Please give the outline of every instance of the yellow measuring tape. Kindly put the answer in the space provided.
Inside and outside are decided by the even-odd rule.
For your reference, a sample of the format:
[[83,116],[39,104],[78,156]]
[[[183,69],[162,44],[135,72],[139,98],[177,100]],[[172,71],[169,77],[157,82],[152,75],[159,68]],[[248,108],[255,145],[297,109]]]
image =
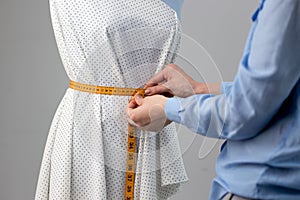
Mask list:
[[[128,123],[128,137],[126,165],[126,169],[125,192],[125,200],[134,200],[134,188],[135,172],[136,154],[135,149],[136,151],[136,128]],[[80,83],[70,80],[70,84],[69,86],[70,88],[84,92],[89,92],[89,93],[109,95],[128,96],[134,96],[135,94],[139,94],[144,97],[145,93],[144,89],[140,88],[127,88],[115,87],[99,86]]]
[[86,92],[97,94],[111,95],[124,96],[134,96],[135,94],[139,94],[143,96],[144,96],[144,89],[140,88],[127,88],[117,87],[99,86],[86,84],[75,82],[71,80],[70,83],[69,87],[73,89],[81,91]]

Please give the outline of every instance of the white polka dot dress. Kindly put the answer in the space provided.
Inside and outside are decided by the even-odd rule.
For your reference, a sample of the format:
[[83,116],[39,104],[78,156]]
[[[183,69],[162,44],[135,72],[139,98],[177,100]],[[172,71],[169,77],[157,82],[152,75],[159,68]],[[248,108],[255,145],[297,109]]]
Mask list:
[[[71,80],[82,83],[94,85],[122,87],[141,87],[157,72],[161,70],[165,64],[173,63],[180,43],[181,31],[181,25],[176,12],[161,0],[50,0],[50,8],[52,24],[58,48],[66,73]],[[88,93],[68,88],[55,113],[48,135],[40,170],[35,196],[35,200],[124,200],[125,177],[127,146],[127,129],[126,110],[129,97],[123,96],[111,96]],[[183,163],[175,127],[173,122],[158,133],[142,131],[138,130],[136,171],[134,195],[135,199],[147,200],[166,199],[175,194],[180,188],[181,184],[188,180]]]

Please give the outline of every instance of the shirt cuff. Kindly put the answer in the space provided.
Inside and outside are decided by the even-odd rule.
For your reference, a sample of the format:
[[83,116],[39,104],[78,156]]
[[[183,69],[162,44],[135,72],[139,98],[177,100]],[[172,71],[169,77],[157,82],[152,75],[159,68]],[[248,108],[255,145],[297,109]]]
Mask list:
[[232,86],[232,82],[222,82],[221,85],[220,93],[223,94],[228,94],[230,91]]
[[181,108],[179,99],[175,97],[171,98],[170,98],[166,101],[164,109],[166,116],[170,121],[175,121],[173,122],[179,123],[181,122],[180,109]]

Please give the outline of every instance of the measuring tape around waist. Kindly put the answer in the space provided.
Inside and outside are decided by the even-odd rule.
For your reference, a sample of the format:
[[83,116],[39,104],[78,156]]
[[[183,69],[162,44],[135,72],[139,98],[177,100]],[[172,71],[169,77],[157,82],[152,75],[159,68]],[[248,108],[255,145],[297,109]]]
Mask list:
[[[128,122],[128,134],[127,151],[126,166],[126,170],[125,177],[126,175],[125,184],[125,200],[134,200],[134,188],[135,172],[136,154],[135,149],[136,151],[136,128],[130,124]],[[134,96],[135,94],[139,94],[144,97],[145,93],[144,89],[140,88],[127,88],[117,87],[99,86],[80,83],[70,80],[70,84],[69,87],[73,89],[78,90],[83,92],[87,92],[97,94],[111,95],[124,96]]]
[[145,93],[143,88],[126,88],[118,87],[100,86],[92,85],[80,83],[70,80],[70,84],[69,86],[70,88],[84,92],[87,92],[97,94],[111,95],[124,96],[134,96],[135,94],[139,94],[143,96],[144,96]]

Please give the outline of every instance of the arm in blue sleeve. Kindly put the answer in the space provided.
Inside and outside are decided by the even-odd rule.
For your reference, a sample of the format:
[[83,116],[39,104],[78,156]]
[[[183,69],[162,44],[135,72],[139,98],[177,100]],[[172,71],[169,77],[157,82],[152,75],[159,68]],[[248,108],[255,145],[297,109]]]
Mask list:
[[210,137],[214,137],[235,140],[249,139],[255,136],[269,123],[300,78],[300,4],[300,0],[274,0],[270,1],[265,1],[263,9],[256,20],[255,29],[250,35],[249,46],[245,52],[234,81],[227,92],[217,96],[209,95],[196,95],[186,98],[171,98],[166,102],[165,111],[168,118],[173,121],[183,124],[193,131]]
[[230,82],[221,82],[221,84],[220,91],[221,89],[220,93],[223,94],[227,94],[231,91],[232,85],[234,83]]

